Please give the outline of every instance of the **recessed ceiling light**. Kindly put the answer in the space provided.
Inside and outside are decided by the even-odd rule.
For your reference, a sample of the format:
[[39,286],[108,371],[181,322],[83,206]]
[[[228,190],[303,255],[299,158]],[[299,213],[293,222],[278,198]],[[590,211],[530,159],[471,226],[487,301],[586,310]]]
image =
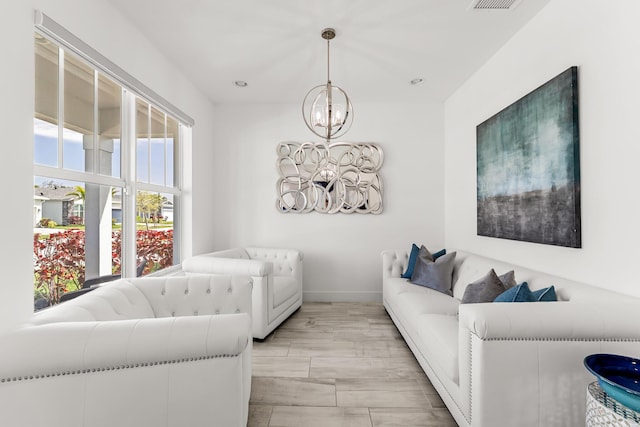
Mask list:
[[238,80],[233,83],[238,87],[247,87],[248,85],[249,84],[245,81],[241,80]]
[[411,86],[412,85],[417,85],[423,82],[423,79],[421,78],[415,78],[410,81]]

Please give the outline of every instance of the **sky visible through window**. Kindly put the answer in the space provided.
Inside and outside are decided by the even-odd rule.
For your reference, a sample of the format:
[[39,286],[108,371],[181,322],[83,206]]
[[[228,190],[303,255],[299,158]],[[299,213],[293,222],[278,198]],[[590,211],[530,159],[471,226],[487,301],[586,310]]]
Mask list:
[[[164,177],[165,171],[165,160],[168,170],[166,185],[173,186],[171,170],[173,163],[173,141],[168,138],[166,152],[163,138],[150,138],[151,168],[149,172],[149,162],[144,160],[150,154],[146,144],[137,144],[137,155],[142,157],[142,161],[138,162],[138,169],[137,173],[140,181],[147,182],[149,177],[150,182],[154,184],[165,185]],[[36,164],[54,167],[58,167],[58,126],[42,120],[34,119],[34,163]],[[83,134],[64,128],[63,133],[64,147],[64,169],[79,171],[85,171],[83,140]],[[113,157],[111,176],[120,177],[121,144],[118,138],[114,143]],[[41,185],[51,179],[36,177],[35,185]],[[56,180],[60,185],[71,185],[71,182]],[[155,161],[160,159],[164,161]]]

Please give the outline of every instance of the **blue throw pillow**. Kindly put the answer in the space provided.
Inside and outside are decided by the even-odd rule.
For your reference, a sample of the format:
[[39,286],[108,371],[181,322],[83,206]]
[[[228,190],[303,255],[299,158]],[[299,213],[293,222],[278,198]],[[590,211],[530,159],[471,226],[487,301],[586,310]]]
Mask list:
[[548,302],[557,301],[557,297],[554,286],[551,286],[546,288],[534,291],[532,293],[537,301],[546,301]]
[[441,250],[432,254],[432,257],[434,261],[440,257],[447,254],[446,249],[441,249]]
[[419,249],[417,245],[416,244],[412,244],[412,248],[410,254],[408,262],[407,269],[400,277],[405,278],[410,279],[413,273]]
[[529,288],[527,281],[520,284],[507,290],[495,298],[493,302],[535,302],[536,298]]

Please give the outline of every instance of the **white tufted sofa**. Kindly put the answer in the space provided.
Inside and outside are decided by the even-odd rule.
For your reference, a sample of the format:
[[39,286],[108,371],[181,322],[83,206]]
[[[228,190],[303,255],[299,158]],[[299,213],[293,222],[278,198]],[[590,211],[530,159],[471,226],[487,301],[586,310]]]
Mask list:
[[303,253],[297,250],[284,249],[247,247],[230,249],[205,254],[192,257],[183,261],[182,269],[185,274],[238,274],[251,276],[253,281],[253,337],[263,339],[302,305]]
[[15,427],[145,427],[246,426],[251,382],[251,286],[249,277],[202,276],[188,277],[120,279],[80,297],[36,313],[27,325],[0,337],[0,401],[1,425]]
[[[383,298],[384,306],[456,421],[461,426],[485,427],[584,426],[586,386],[595,379],[588,373],[583,364],[585,356],[595,353],[612,353],[640,357],[640,299],[620,294],[465,252],[457,251],[453,277],[453,297],[408,282],[399,275],[407,269],[408,253],[404,251],[386,251],[382,253],[383,273]],[[513,269],[518,283],[526,281],[534,291],[554,284],[560,302],[459,304],[467,285],[484,276],[492,267],[499,275]]]

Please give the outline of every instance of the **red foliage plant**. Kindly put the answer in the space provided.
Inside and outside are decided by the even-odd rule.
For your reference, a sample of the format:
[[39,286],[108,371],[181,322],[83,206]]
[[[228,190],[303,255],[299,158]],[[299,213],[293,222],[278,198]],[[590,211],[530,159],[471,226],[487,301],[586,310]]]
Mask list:
[[38,233],[34,234],[34,284],[36,292],[48,300],[50,304],[58,303],[61,295],[70,290],[78,289],[84,281],[85,263],[84,231],[68,230],[50,234],[42,239]]
[[[35,292],[52,304],[58,303],[62,294],[69,291],[81,288],[85,277],[85,233],[81,230],[66,230],[43,237],[39,234],[34,234],[34,284]],[[173,229],[168,230],[139,230],[136,234],[137,256],[137,263],[141,264],[143,260],[147,260],[143,275],[173,265]],[[121,231],[112,231],[112,271],[115,275],[121,271]]]
[[[173,229],[166,230],[138,230],[136,234],[137,260],[139,266],[145,259],[147,262],[142,274],[145,275],[158,270],[169,267],[173,264]],[[113,272],[118,274],[121,270],[121,231],[114,231],[112,242],[112,258],[114,266]]]

